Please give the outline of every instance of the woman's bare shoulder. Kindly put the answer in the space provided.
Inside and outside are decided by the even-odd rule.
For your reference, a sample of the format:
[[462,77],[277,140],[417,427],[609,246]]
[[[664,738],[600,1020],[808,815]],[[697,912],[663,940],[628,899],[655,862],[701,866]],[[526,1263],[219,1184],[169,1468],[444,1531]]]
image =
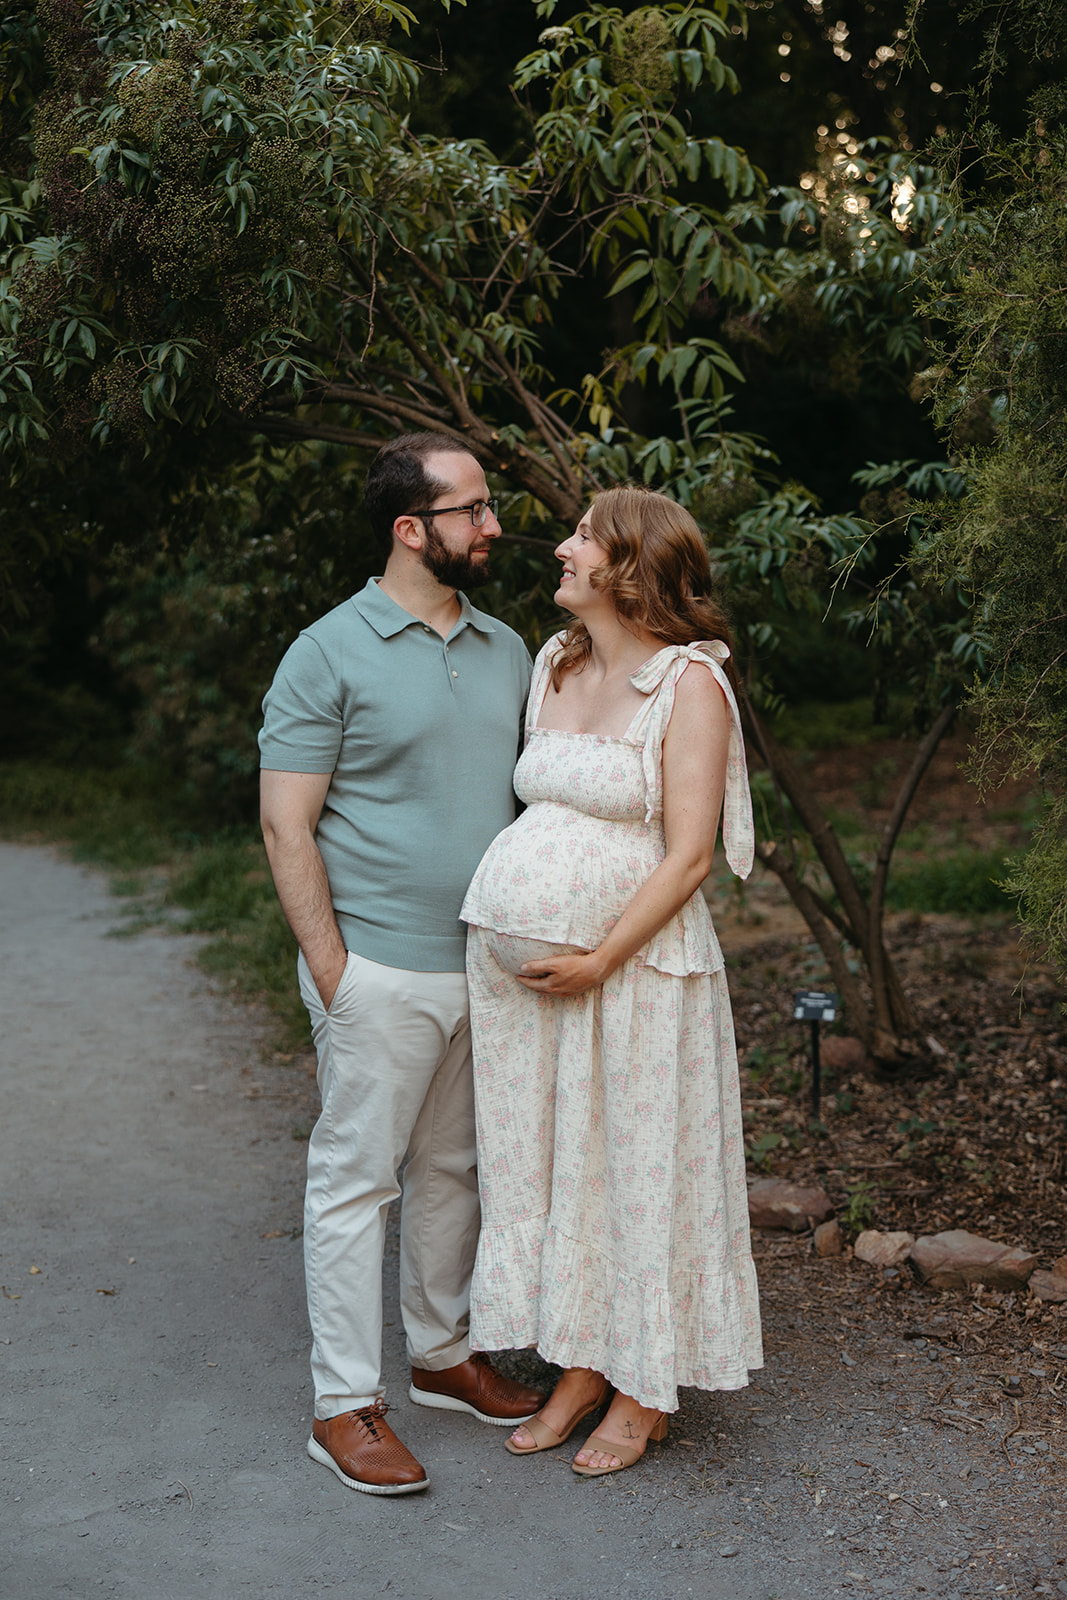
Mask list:
[[726,711],[726,697],[717,677],[708,664],[697,657],[691,659],[686,669],[678,678],[675,689],[675,706],[700,712],[721,708]]

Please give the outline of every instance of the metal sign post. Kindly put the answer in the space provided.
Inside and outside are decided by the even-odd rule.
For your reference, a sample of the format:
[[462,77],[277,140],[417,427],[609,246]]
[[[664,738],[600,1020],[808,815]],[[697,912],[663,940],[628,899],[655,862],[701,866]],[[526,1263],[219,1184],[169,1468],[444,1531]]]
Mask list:
[[812,1113],[815,1118],[819,1118],[821,1099],[821,1071],[819,1037],[820,1023],[831,1023],[836,1019],[840,996],[816,991],[800,991],[795,994],[794,1009],[794,1020],[810,1021],[811,1027],[812,1053]]

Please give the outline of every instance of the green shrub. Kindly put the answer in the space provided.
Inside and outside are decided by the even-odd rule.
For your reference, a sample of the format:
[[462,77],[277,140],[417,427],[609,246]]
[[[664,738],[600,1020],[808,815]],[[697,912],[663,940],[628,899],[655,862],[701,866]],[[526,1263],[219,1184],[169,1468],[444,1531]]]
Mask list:
[[913,733],[912,717],[913,703],[910,696],[896,693],[889,697],[886,722],[874,723],[871,696],[834,702],[822,701],[786,705],[774,720],[773,731],[782,744],[800,750],[829,749],[862,745],[891,738],[906,737]]
[[1007,871],[1007,864],[1002,853],[961,849],[890,873],[885,900],[890,908],[966,915],[1011,911],[1012,901],[1000,885]]

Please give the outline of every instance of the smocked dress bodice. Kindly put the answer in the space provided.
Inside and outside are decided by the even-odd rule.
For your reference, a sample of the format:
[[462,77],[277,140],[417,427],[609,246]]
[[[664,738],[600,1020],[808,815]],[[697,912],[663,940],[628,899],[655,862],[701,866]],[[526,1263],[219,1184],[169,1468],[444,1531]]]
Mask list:
[[[623,736],[613,737],[539,728],[538,720],[563,635],[559,633],[540,651],[535,667],[527,713],[526,744],[515,773],[515,791],[528,809],[494,840],[475,875],[460,913],[466,922],[502,933],[588,949],[597,947],[664,856],[662,749],[679,677],[695,662],[712,672],[727,698],[731,721],[722,828],[727,861],[737,875],[747,877],[753,862],[752,816],[738,709],[723,663],[730,652],[720,640],[668,646],[653,655],[630,678],[645,699]],[[719,971],[724,964],[705,900],[699,890],[638,954],[644,964],[676,976]]]

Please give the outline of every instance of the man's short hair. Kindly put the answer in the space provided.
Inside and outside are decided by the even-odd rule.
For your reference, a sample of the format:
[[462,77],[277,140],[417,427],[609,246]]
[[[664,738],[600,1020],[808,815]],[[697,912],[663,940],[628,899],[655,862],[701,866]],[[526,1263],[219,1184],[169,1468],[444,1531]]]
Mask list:
[[473,451],[463,442],[442,434],[422,432],[405,434],[389,441],[378,452],[370,466],[365,486],[364,507],[372,530],[387,556],[392,547],[394,521],[406,513],[424,509],[445,490],[447,484],[431,475],[426,468],[426,459],[433,454],[473,455]]

